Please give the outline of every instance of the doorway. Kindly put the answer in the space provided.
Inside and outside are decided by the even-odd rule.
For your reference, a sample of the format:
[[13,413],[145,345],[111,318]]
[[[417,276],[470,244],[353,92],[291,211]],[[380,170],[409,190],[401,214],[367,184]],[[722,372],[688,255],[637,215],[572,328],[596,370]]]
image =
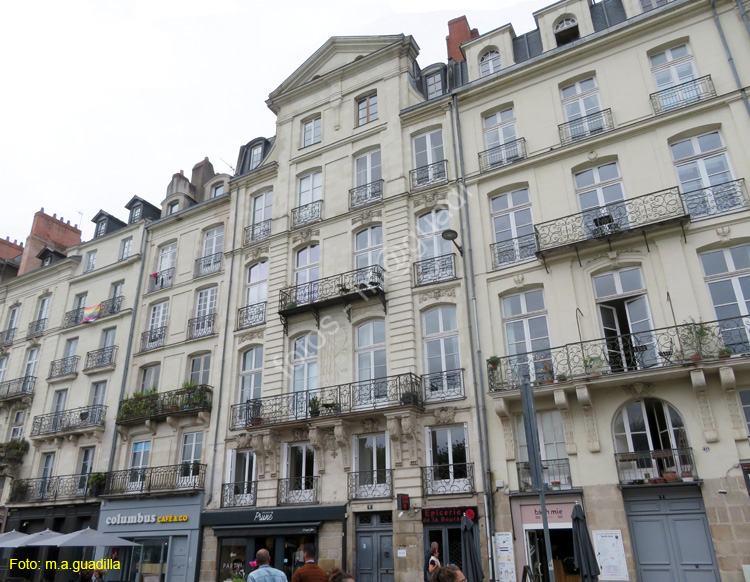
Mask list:
[[394,582],[394,566],[392,522],[392,513],[368,513],[356,515],[356,547],[355,551],[356,579],[360,582]]
[[454,565],[461,569],[463,568],[463,556],[461,544],[461,531],[460,526],[445,526],[429,527],[425,528],[425,555],[429,550],[432,542],[438,542],[439,550],[438,558],[442,566]]
[[[569,525],[561,528],[550,527],[550,543],[552,552],[553,568],[556,582],[580,582],[580,575],[579,570],[575,568],[574,562],[572,529]],[[543,529],[525,529],[525,543],[527,555],[527,562],[531,568],[534,582],[549,582],[549,572],[546,566],[546,547],[544,538]]]

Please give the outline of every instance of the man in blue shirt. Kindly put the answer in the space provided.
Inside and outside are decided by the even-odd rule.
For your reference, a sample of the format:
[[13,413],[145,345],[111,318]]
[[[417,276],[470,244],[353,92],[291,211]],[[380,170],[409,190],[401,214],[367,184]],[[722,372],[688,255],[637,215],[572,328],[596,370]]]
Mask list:
[[288,582],[285,574],[281,571],[270,566],[270,553],[265,549],[260,549],[256,554],[256,562],[259,568],[248,574],[247,579],[248,582]]

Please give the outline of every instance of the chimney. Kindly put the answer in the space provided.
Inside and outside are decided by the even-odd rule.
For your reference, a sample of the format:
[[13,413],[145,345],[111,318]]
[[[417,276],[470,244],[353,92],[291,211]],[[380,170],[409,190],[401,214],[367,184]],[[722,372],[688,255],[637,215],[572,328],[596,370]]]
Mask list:
[[43,209],[34,214],[31,231],[26,241],[18,274],[21,275],[40,266],[42,262],[35,256],[46,246],[64,253],[69,247],[81,244],[81,231],[67,224],[61,219],[56,219],[56,214],[52,216],[47,215]]
[[449,34],[446,38],[448,59],[457,62],[462,62],[466,59],[460,49],[460,45],[470,40],[478,37],[479,33],[477,29],[470,29],[468,21],[465,15],[460,17],[453,19],[448,22]]
[[205,159],[199,162],[193,167],[191,177],[191,183],[195,186],[197,195],[203,199],[204,189],[205,184],[215,176],[216,174],[212,165],[207,156]]

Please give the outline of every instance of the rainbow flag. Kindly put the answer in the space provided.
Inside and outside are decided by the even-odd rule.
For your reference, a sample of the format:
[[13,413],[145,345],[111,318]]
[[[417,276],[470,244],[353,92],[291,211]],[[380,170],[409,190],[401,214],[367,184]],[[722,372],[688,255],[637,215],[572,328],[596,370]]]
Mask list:
[[94,321],[100,317],[101,309],[101,303],[91,307],[84,307],[84,313],[82,323],[88,323]]

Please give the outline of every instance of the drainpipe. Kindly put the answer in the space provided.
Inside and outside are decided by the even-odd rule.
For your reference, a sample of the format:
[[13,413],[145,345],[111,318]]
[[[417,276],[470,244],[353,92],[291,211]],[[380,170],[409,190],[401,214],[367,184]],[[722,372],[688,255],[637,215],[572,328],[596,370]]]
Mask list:
[[[464,168],[463,150],[457,96],[453,93],[451,105],[451,126],[454,160],[459,176],[459,224],[465,253],[464,258],[464,280],[467,312],[472,314],[468,319],[468,330],[472,359],[473,381],[475,402],[478,410],[480,455],[482,460],[482,480],[485,515],[485,524],[490,572],[490,580],[495,580],[493,539],[494,521],[494,511],[490,488],[491,478],[489,466],[488,439],[486,416],[484,377],[481,366],[482,354],[477,314],[475,276],[472,244]],[[461,165],[455,158],[457,150]],[[458,149],[456,145],[456,134],[458,138]],[[469,297],[469,289],[471,293],[471,301]],[[476,341],[476,352],[474,347]]]
[[736,0],[736,3],[742,18],[744,24],[749,36],[750,36],[750,23],[748,19],[748,16],[742,3],[742,0]]
[[[710,0],[711,9],[716,26],[733,75],[738,89],[742,96],[745,107],[749,117],[750,115],[750,102],[746,91],[741,82],[739,75],[735,66],[734,61],[721,24],[718,15],[715,5],[715,0]],[[747,17],[741,5],[741,0],[737,0],[738,4],[742,13],[744,22],[748,27]]]

